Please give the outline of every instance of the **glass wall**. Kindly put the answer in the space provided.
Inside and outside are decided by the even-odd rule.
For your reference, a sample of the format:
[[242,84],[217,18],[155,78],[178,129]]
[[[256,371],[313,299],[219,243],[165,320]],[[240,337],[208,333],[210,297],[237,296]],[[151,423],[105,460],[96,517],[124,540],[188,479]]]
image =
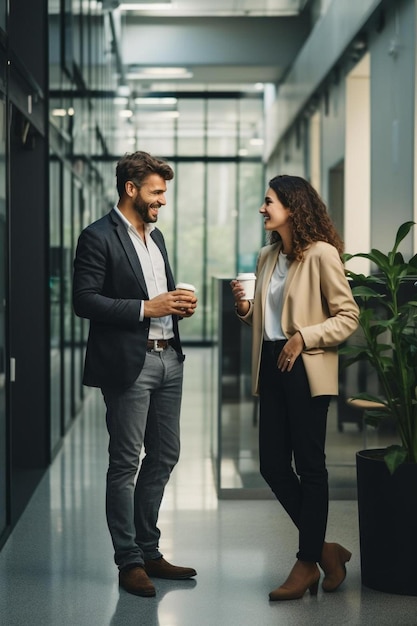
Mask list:
[[[204,298],[205,270],[205,254],[204,250],[205,230],[205,164],[201,162],[193,162],[191,163],[179,163],[176,168],[176,205],[181,208],[178,212],[175,241],[176,261],[175,276],[178,281],[192,283],[197,287],[197,296],[201,304]],[[180,325],[181,337],[203,338],[203,325],[204,315],[199,307],[198,313],[191,318],[182,321]],[[192,188],[192,200],[190,203],[190,192]]]
[[62,419],[62,340],[61,315],[63,284],[62,249],[62,214],[61,210],[62,166],[59,160],[50,159],[50,205],[55,208],[50,213],[50,276],[49,280],[50,288],[50,373],[51,378],[50,393],[50,407],[51,411],[50,426],[51,451],[55,450],[59,443],[62,433],[61,423]]
[[63,179],[63,239],[62,243],[63,283],[62,287],[63,321],[63,395],[64,399],[63,424],[63,432],[69,427],[73,416],[73,408],[74,404],[73,393],[72,362],[73,364],[73,316],[71,286],[72,264],[72,172],[65,165]]
[[[147,138],[142,133],[139,149],[150,150],[157,147],[156,154],[161,155],[161,146],[168,149],[176,146],[176,152],[169,160],[175,171],[175,178],[168,186],[167,205],[160,213],[158,225],[164,233],[175,276],[179,280],[196,284],[199,303],[196,316],[181,323],[181,338],[188,342],[211,341],[213,318],[212,293],[213,277],[234,277],[238,271],[254,271],[263,235],[262,221],[258,212],[265,190],[265,183],[261,155],[262,143],[259,139],[262,135],[262,99],[258,94],[242,98],[233,98],[223,94],[216,97],[209,93],[206,97],[183,93],[164,98],[165,106],[175,107],[178,117],[170,129],[163,123],[146,124],[146,106],[142,104],[141,122],[147,129]],[[164,138],[159,147],[150,142],[150,136]],[[258,132],[258,141],[252,145],[251,141]],[[172,139],[167,144],[167,135]]]
[[[108,13],[102,10],[101,5],[93,0],[49,0],[49,39],[50,205],[50,305],[51,324],[50,337],[51,385],[50,401],[51,413],[51,449],[54,454],[81,406],[84,395],[82,376],[86,335],[86,322],[74,315],[72,304],[72,277],[73,259],[79,234],[84,226],[98,217],[109,208],[105,200],[114,172],[110,173],[108,164],[101,161],[103,152],[108,152],[103,129],[108,129],[116,112],[109,90],[114,89],[115,76],[114,57],[110,52],[110,36],[108,30]],[[95,162],[90,161],[94,154]]]
[[6,14],[7,0],[0,0],[0,27],[4,32],[6,29]]
[[6,462],[7,464],[6,452],[6,340],[5,336],[6,290],[6,277],[7,273],[6,264],[7,255],[6,216],[6,109],[4,97],[0,94],[0,535],[6,526],[7,518],[6,507],[7,482]]

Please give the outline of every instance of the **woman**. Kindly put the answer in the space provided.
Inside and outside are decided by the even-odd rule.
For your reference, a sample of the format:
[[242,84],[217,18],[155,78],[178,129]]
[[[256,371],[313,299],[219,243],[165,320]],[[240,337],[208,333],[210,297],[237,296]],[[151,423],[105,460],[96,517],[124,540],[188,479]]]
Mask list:
[[325,461],[325,438],[327,413],[331,396],[338,394],[338,345],[349,337],[358,326],[358,308],[352,296],[341,259],[343,245],[327,213],[326,206],[311,185],[301,177],[282,175],[271,180],[260,212],[264,219],[264,226],[269,236],[269,244],[260,250],[254,301],[245,300],[241,284],[236,280],[231,283],[237,313],[242,321],[253,326],[252,359],[253,392],[260,397],[259,442],[260,472],[299,530],[299,548],[296,562],[286,581],[269,595],[270,600],[287,600],[301,598],[308,588],[313,596],[317,593],[320,574],[317,562],[326,574],[321,587],[326,591],[335,591],[346,577],[346,564],[352,554],[339,544],[325,542],[328,508],[328,479]]

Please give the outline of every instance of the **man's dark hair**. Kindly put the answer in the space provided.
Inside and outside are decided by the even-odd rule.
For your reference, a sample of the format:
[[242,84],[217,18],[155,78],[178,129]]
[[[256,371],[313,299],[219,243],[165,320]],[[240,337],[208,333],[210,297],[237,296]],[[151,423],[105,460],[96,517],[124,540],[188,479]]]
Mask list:
[[157,174],[165,180],[172,180],[174,176],[173,170],[165,161],[158,159],[143,151],[137,151],[131,154],[126,153],[117,163],[116,172],[116,180],[117,190],[120,198],[125,193],[125,183],[132,180],[139,189],[147,177],[151,174]]

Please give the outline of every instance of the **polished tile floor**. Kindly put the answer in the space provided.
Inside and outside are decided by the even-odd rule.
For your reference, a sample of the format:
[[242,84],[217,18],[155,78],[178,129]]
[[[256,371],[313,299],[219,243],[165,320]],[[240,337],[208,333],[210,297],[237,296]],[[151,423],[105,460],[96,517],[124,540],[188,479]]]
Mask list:
[[194,566],[199,573],[195,580],[179,582],[156,580],[157,597],[139,598],[119,590],[104,513],[104,482],[107,458],[107,439],[101,398],[95,390],[89,395],[82,413],[66,436],[64,444],[0,555],[0,624],[11,626],[252,626],[294,625],[417,626],[417,598],[384,594],[361,587],[360,578],[356,503],[352,501],[331,501],[328,538],[345,544],[353,553],[345,583],[338,592],[310,597],[307,593],[301,600],[279,604],[268,602],[268,592],[283,582],[295,559],[297,538],[293,527],[274,500],[218,500],[214,488],[210,450],[211,427],[208,376],[210,362],[209,351],[195,348],[187,350],[182,426],[182,457],[170,480],[160,513],[161,547],[167,559],[177,564]]

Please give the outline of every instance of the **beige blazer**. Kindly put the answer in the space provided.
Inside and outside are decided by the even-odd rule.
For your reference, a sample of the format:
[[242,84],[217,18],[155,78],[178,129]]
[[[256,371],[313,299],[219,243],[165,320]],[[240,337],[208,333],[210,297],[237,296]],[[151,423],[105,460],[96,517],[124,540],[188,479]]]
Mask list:
[[[344,341],[354,332],[358,325],[358,307],[353,298],[349,284],[345,275],[343,264],[335,247],[325,242],[315,242],[306,250],[303,262],[293,261],[290,266],[285,286],[281,324],[285,335],[288,339],[298,330],[303,336],[305,347],[301,355],[305,366],[312,396],[338,394],[338,344]],[[254,299],[247,314],[239,319],[253,327],[252,340],[252,386],[254,395],[258,395],[259,372],[264,328],[265,306],[268,287],[282,243],[276,243],[262,248],[259,255],[256,272],[257,277]]]

